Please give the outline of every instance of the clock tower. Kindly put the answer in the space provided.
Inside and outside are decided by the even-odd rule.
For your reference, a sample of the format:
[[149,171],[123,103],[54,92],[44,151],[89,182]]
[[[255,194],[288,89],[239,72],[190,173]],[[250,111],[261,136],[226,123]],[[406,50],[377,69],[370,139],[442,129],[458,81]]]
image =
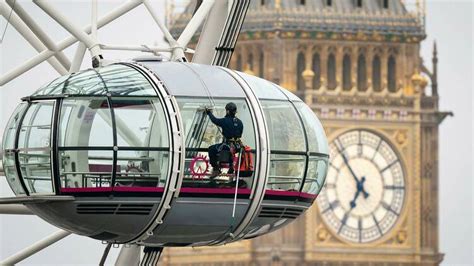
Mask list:
[[[331,155],[327,179],[315,205],[302,217],[283,229],[264,237],[219,248],[185,249],[171,250],[164,255],[164,262],[171,265],[187,265],[192,262],[206,265],[316,265],[438,265],[444,256],[439,252],[438,203],[438,126],[448,114],[438,110],[437,58],[436,43],[433,48],[432,69],[428,69],[420,56],[420,44],[425,38],[423,1],[413,1],[412,5],[399,0],[261,0],[252,2],[240,37],[230,67],[268,79],[292,91],[304,100],[322,120],[330,145]],[[186,13],[175,21],[177,31],[187,18]],[[187,12],[194,10],[189,5]]]

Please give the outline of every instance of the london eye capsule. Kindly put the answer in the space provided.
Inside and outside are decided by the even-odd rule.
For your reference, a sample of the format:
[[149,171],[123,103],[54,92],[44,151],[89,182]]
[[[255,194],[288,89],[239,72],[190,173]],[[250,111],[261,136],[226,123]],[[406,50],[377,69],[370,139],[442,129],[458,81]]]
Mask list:
[[[74,233],[113,243],[135,243],[148,246],[192,246],[217,245],[259,236],[274,231],[295,219],[310,207],[324,184],[328,161],[328,147],[323,128],[312,110],[297,97],[277,85],[262,79],[220,67],[188,63],[149,61],[144,60],[113,64],[60,77],[36,91],[33,95],[24,98],[10,119],[3,138],[4,170],[9,184],[16,195],[34,213],[53,225]],[[253,157],[251,174],[240,176],[239,168],[232,174],[233,164],[222,165],[222,174],[210,179],[211,168],[208,155],[208,146],[222,142],[222,135],[204,112],[210,106],[217,117],[225,116],[225,105],[230,102],[237,105],[237,117],[245,124],[241,140]],[[232,153],[236,164],[241,164],[242,151]]]

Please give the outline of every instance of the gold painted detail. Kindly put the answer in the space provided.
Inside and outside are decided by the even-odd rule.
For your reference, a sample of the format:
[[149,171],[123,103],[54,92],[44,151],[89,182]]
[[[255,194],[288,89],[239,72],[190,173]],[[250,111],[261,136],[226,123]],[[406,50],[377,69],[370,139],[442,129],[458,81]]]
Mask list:
[[330,235],[326,228],[320,228],[317,233],[317,240],[320,242],[324,242],[328,239]]
[[403,230],[401,230],[397,233],[396,237],[397,243],[402,244],[404,244],[407,240],[408,235],[407,231]]
[[404,145],[406,142],[408,138],[407,135],[406,131],[397,131],[396,136],[395,134],[395,139],[398,144],[400,145]]

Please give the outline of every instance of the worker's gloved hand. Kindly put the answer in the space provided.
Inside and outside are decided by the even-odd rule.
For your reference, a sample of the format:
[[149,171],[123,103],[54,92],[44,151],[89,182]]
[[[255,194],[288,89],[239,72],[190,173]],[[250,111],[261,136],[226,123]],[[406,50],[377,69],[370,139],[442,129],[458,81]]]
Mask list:
[[205,113],[207,114],[212,113],[212,108],[208,107],[205,107]]

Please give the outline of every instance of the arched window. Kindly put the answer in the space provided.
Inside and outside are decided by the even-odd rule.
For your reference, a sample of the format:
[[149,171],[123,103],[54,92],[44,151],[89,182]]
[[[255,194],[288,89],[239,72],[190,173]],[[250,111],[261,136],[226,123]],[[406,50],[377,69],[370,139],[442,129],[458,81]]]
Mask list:
[[237,55],[236,64],[236,70],[241,71],[242,71],[242,57],[240,53]]
[[252,53],[250,53],[247,58],[248,62],[247,62],[249,70],[253,71],[254,69],[254,58]]
[[306,4],[306,0],[300,0],[300,5],[305,5]]
[[362,8],[362,0],[356,0],[356,6],[360,8],[361,6]]
[[365,57],[362,53],[358,56],[357,67],[357,85],[358,91],[366,91],[367,89],[367,69]]
[[321,84],[321,70],[320,55],[317,53],[316,52],[313,56],[312,61],[312,70],[314,74],[313,81],[313,89],[317,90],[318,89],[320,88]]
[[331,53],[328,58],[327,67],[327,74],[328,88],[329,90],[333,90],[337,87],[336,74],[336,62],[335,55]]
[[388,60],[388,66],[387,64],[388,73],[387,71],[388,90],[391,92],[395,92],[397,91],[396,78],[396,60],[394,56],[392,55],[391,55]]
[[383,0],[383,8],[388,9],[389,7],[389,1],[387,0]]
[[332,0],[326,0],[326,5],[330,7],[331,5],[332,7]]
[[265,5],[265,0],[261,0],[261,4],[262,6]]
[[297,56],[297,90],[302,91],[305,89],[305,83],[302,75],[305,69],[305,63],[306,65],[304,53],[300,52],[299,52]]
[[343,90],[347,91],[351,90],[352,86],[352,81],[351,64],[352,64],[351,60],[350,55],[346,54],[343,58]]
[[381,61],[379,56],[377,55],[375,55],[373,59],[372,66],[372,83],[373,89],[375,92],[379,92],[382,90],[381,77]]
[[264,69],[265,65],[264,60],[265,60],[264,53],[263,51],[260,52],[259,61],[259,76],[263,78],[264,76]]

